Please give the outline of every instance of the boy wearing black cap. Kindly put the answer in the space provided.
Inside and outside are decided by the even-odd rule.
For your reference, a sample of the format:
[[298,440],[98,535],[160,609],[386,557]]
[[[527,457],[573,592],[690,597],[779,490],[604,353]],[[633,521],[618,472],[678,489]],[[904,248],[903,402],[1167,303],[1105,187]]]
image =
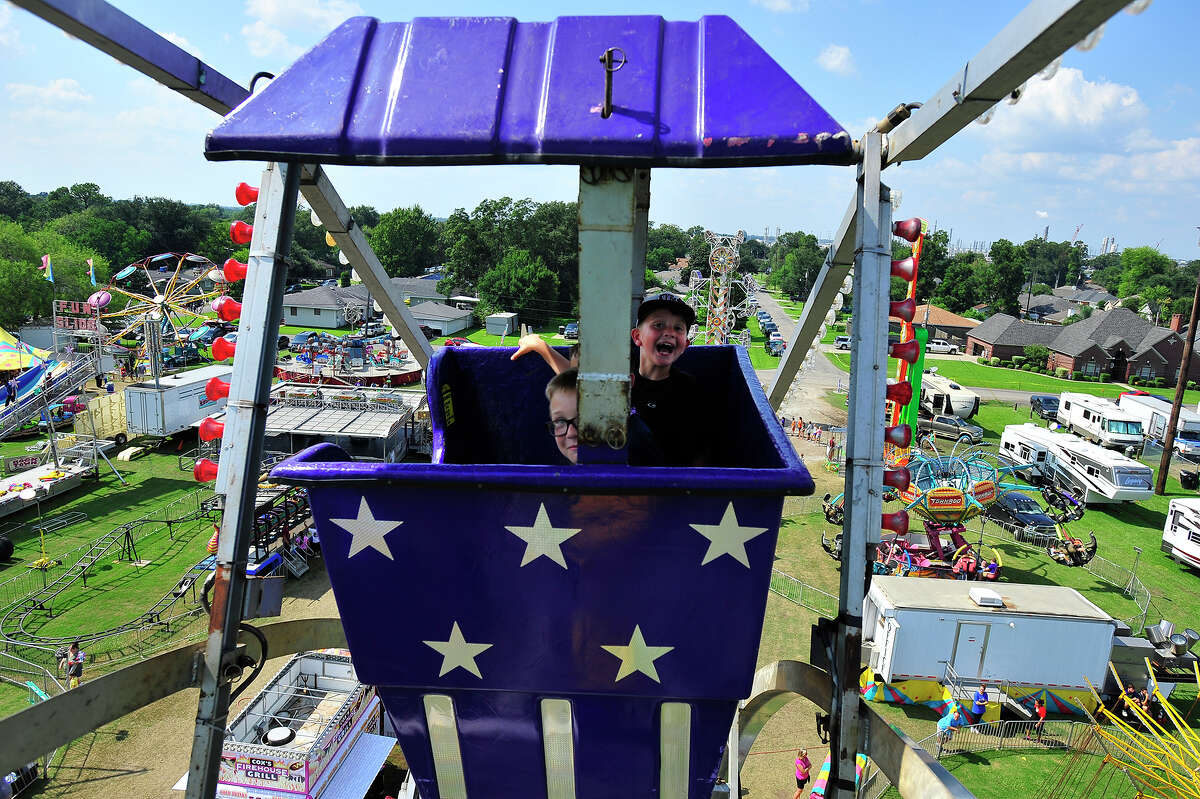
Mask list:
[[695,321],[695,310],[673,294],[663,293],[646,297],[637,310],[638,325],[631,332],[633,342],[639,349],[637,374],[633,382],[631,402],[635,412],[649,428],[666,458],[666,465],[705,466],[704,438],[698,411],[695,378],[673,366],[688,346],[688,330]]

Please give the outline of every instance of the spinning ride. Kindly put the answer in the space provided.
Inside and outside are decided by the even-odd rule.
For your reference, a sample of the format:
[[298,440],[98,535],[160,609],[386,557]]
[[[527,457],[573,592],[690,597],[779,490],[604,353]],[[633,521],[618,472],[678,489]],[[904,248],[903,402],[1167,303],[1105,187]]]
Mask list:
[[101,321],[110,332],[108,344],[118,343],[150,321],[164,344],[185,341],[190,331],[186,330],[213,300],[224,295],[226,282],[223,272],[208,258],[197,254],[168,252],[155,255],[129,265],[114,273],[104,290],[94,293],[88,302],[98,311]]

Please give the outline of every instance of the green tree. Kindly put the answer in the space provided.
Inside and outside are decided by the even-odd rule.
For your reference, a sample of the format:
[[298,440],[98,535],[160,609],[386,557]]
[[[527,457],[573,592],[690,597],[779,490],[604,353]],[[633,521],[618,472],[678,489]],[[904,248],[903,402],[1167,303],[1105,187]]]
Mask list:
[[1050,355],[1050,351],[1048,347],[1038,344],[1033,345],[1029,345],[1024,348],[1024,354],[1028,363],[1032,364],[1040,368],[1045,368],[1048,363]]
[[440,265],[441,260],[440,227],[436,220],[418,205],[407,208],[399,208],[381,215],[377,225],[371,230],[369,241],[385,270],[390,277],[409,277],[423,274],[427,268]]
[[647,240],[647,252],[659,249],[664,249],[670,252],[670,259],[686,257],[692,240],[691,235],[676,225],[670,224],[655,225],[652,221],[649,226]]
[[34,200],[20,185],[13,181],[0,181],[0,217],[5,217],[13,221],[18,221],[24,217],[34,205]]
[[510,249],[498,264],[487,271],[478,282],[478,294],[485,313],[508,311],[517,313],[522,321],[533,324],[543,324],[556,315],[552,303],[557,298],[558,286],[557,276],[538,258],[533,256],[527,250]]
[[1142,291],[1141,296],[1143,300],[1147,303],[1154,315],[1154,324],[1158,325],[1163,316],[1163,311],[1167,310],[1171,292],[1170,288],[1164,285],[1158,284],[1149,286]]
[[496,199],[485,199],[469,214],[463,209],[456,209],[442,226],[441,243],[444,254],[443,279],[439,284],[439,291],[474,292],[484,273],[499,263],[508,249],[521,248],[526,244],[526,223],[535,208],[533,201],[526,199],[514,202],[509,196]]
[[1142,292],[1150,283],[1152,278],[1166,276],[1174,270],[1174,263],[1170,258],[1151,247],[1137,247],[1124,250],[1120,257],[1121,276],[1118,286],[1117,296],[1124,298]]
[[991,263],[982,275],[983,298],[995,309],[1012,315],[1018,315],[1020,307],[1019,295],[1024,282],[1025,272],[1022,248],[1005,239],[999,239],[992,244],[989,253]]
[[367,205],[358,205],[348,209],[351,216],[360,227],[367,233],[378,224],[380,217],[380,213],[373,206]]
[[648,249],[646,256],[646,267],[648,271],[661,271],[673,267],[676,257],[673,250],[667,247],[659,247],[652,249]]
[[1112,294],[1117,295],[1122,274],[1121,263],[1121,257],[1119,253],[1112,252],[1096,256],[1087,262],[1087,267],[1093,271],[1092,280],[1103,287]]
[[945,280],[946,272],[951,262],[949,254],[949,232],[943,229],[926,235],[922,247],[918,269],[916,292],[915,296],[920,299],[928,298],[937,293],[935,279]]
[[980,302],[981,287],[979,276],[988,266],[981,257],[978,261],[956,261],[948,266],[942,282],[938,287],[938,292],[934,299],[935,303],[956,313],[962,313]]

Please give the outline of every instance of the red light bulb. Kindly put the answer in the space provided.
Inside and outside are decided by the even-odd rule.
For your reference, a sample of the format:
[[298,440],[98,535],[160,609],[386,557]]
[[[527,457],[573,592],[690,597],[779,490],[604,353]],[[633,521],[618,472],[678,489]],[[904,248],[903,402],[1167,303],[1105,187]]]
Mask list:
[[922,221],[919,217],[893,223],[892,230],[893,234],[910,242],[915,242],[921,233],[922,225]]
[[222,269],[224,276],[227,281],[237,281],[242,280],[246,277],[248,264],[240,262],[232,258],[228,258],[224,263]]
[[907,447],[911,443],[912,437],[912,431],[910,426],[906,424],[886,427],[884,437],[885,441],[899,447]]
[[209,482],[216,479],[219,467],[218,464],[207,458],[202,458],[196,461],[193,471],[194,478],[199,482]]
[[205,385],[205,392],[206,398],[210,401],[215,401],[219,399],[228,397],[230,389],[230,383],[213,376]]
[[232,322],[238,320],[241,314],[242,304],[231,298],[226,296],[220,298],[212,303],[212,308],[223,321]]
[[885,398],[900,405],[907,405],[911,402],[913,394],[913,389],[911,384],[905,381],[893,383],[888,385],[885,392]]
[[215,339],[211,346],[211,352],[214,359],[219,361],[223,361],[233,357],[236,349],[236,343],[230,341],[223,336]]
[[[902,491],[908,488],[911,480],[909,469],[902,467],[890,470],[885,470],[883,478],[883,484],[898,491]],[[201,436],[203,436],[203,422],[201,428]]]
[[235,198],[239,205],[246,206],[256,201],[259,195],[259,188],[252,186],[245,182],[240,182],[235,189]]
[[902,301],[889,303],[889,316],[901,319],[905,322],[911,323],[915,313],[916,305],[915,300],[910,297]]
[[892,531],[900,536],[907,535],[909,527],[909,514],[905,511],[901,510],[888,514],[881,514],[881,528]]
[[204,441],[211,441],[222,437],[225,425],[212,417],[206,417],[200,424],[198,428],[199,438]]
[[905,361],[913,365],[919,356],[919,343],[915,340],[908,340],[910,341],[891,343],[889,345],[889,356]]
[[253,233],[253,226],[239,220],[232,223],[230,227],[230,239],[235,243],[240,245],[249,244],[251,241]]
[[900,278],[906,282],[912,281],[915,275],[915,264],[912,256],[901,260],[892,260],[890,270],[891,276]]

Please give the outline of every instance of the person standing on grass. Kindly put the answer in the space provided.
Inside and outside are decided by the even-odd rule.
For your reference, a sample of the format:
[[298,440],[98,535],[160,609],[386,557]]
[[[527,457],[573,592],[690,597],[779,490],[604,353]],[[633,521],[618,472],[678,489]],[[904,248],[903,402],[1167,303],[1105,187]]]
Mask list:
[[79,641],[74,641],[70,646],[68,650],[65,666],[68,679],[68,687],[72,689],[78,687],[82,679],[83,671],[83,665],[86,659],[86,654],[81,650]]
[[797,787],[792,799],[800,799],[810,776],[812,764],[808,757],[806,749],[803,748],[797,751],[797,756],[795,760],[795,777]]
[[[1045,700],[1044,698],[1037,698],[1035,705],[1035,713],[1037,720],[1033,726],[1033,730],[1036,734],[1036,740],[1040,742],[1042,737],[1047,711]],[[1028,740],[1031,736],[1027,733],[1025,737]]]

